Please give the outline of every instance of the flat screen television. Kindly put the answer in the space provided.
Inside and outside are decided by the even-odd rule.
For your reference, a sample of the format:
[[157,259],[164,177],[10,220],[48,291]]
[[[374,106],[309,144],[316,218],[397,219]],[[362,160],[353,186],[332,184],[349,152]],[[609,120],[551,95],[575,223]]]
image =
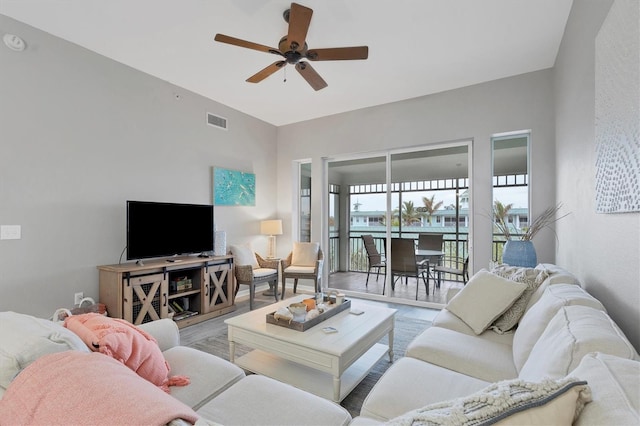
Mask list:
[[146,258],[170,256],[180,254],[187,254],[208,252],[213,250],[214,222],[214,212],[213,205],[186,204],[138,201],[129,201],[127,203],[127,230],[126,234],[127,252],[127,260],[134,260]]

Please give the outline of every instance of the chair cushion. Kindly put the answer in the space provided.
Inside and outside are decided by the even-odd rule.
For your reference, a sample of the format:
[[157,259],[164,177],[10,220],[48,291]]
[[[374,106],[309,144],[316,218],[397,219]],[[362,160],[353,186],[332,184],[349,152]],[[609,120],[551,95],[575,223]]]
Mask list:
[[576,426],[617,425],[640,425],[640,362],[621,358],[611,355],[596,353],[592,353],[583,357],[578,367],[570,375],[587,381],[592,391],[592,402],[586,405],[583,411],[574,424]]
[[508,309],[527,287],[526,285],[500,277],[485,270],[481,270],[473,276],[464,288],[447,304],[446,308],[457,316],[470,326],[476,334],[481,334],[498,317]]
[[292,256],[292,265],[299,266],[315,266],[316,262],[318,259],[319,243],[298,242],[294,242]]
[[525,380],[536,380],[543,377],[559,378],[565,376],[577,367],[583,357],[590,352],[601,352],[629,359],[636,359],[638,355],[633,347],[612,319],[603,311],[586,306],[568,306],[561,308],[549,323],[545,330],[534,346],[526,362],[519,373],[519,377]]
[[251,265],[254,270],[259,267],[255,254],[251,247],[247,245],[231,245],[230,250],[231,254],[235,257],[236,265]]
[[258,268],[253,270],[253,273],[255,278],[259,278],[271,275],[277,275],[278,273],[279,272],[275,269],[267,268]]
[[513,337],[513,357],[516,368],[520,371],[527,359],[534,345],[544,331],[546,327],[559,309],[564,306],[575,305],[590,306],[596,309],[605,310],[604,306],[580,287],[574,284],[555,284],[547,287],[542,296],[531,308],[527,310],[521,319]]
[[285,273],[306,274],[313,274],[315,270],[315,267],[303,266],[297,266],[291,265],[293,266],[290,266],[285,269]]

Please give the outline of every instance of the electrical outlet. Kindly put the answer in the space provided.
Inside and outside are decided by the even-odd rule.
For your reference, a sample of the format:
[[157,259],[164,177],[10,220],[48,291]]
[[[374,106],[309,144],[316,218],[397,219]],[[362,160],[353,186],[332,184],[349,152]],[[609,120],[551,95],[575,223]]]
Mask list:
[[81,302],[84,297],[83,294],[83,292],[79,292],[74,294],[74,305],[79,306]]

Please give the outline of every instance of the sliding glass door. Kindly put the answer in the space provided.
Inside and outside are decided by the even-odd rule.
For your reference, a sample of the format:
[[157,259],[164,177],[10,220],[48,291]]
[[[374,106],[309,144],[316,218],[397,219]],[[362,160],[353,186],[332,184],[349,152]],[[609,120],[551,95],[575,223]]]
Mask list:
[[[339,260],[331,265],[328,287],[374,298],[385,297],[416,302],[416,277],[401,279],[390,269],[394,254],[391,248],[391,238],[411,239],[417,245],[420,234],[434,234],[443,238],[440,248],[441,255],[429,260],[431,266],[450,258],[468,256],[469,214],[469,175],[470,141],[446,145],[422,147],[418,149],[398,150],[362,157],[328,160],[327,171],[328,187],[339,188],[340,210],[333,214],[341,219],[340,231],[331,233],[330,251],[335,253]],[[428,267],[429,292],[427,296],[424,281],[419,282],[418,302],[439,304],[444,300],[442,287],[437,287],[434,272]]]

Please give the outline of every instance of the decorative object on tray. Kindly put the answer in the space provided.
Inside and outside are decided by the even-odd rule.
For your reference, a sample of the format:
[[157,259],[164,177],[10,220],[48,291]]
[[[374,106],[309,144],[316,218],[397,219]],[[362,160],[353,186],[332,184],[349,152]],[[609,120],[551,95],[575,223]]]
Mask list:
[[266,319],[267,323],[281,326],[299,331],[303,331],[307,330],[329,318],[345,310],[350,309],[351,305],[351,300],[345,300],[342,304],[330,303],[329,299],[327,296],[325,302],[319,305],[314,309],[307,312],[305,317],[298,316],[290,310],[292,305],[303,305],[306,309],[306,305],[302,303],[294,303],[288,307],[280,307],[277,311],[267,314]]

